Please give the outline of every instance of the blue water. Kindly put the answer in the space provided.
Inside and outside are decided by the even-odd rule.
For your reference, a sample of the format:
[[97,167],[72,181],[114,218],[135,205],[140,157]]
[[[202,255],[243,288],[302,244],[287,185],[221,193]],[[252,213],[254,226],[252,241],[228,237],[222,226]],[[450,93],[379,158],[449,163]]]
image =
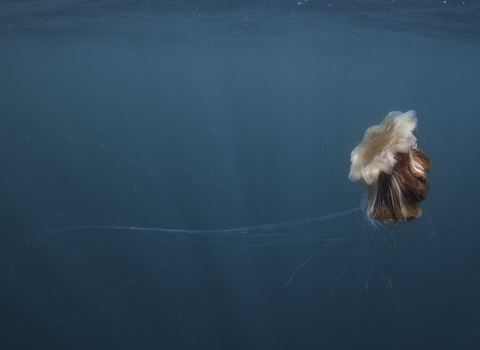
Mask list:
[[[478,159],[480,123],[480,6],[473,1],[104,1],[0,1],[0,294],[0,349],[475,349],[479,347],[480,301],[480,246]],[[364,191],[362,184],[349,182],[350,154],[368,127],[379,123],[388,112],[413,110],[418,112],[417,145],[432,158],[431,193],[422,205],[425,215],[410,224],[389,228],[373,228],[358,209]]]

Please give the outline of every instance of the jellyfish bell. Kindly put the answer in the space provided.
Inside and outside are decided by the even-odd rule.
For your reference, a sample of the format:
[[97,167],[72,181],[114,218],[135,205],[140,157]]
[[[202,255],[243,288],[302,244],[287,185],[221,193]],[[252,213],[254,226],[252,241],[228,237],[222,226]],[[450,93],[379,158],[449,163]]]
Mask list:
[[412,110],[404,113],[393,111],[386,116],[380,125],[370,127],[365,133],[363,140],[351,153],[351,166],[349,176],[350,180],[355,181],[361,180],[366,187],[366,193],[363,202],[363,207],[368,219],[372,221],[376,220],[388,224],[393,224],[399,222],[408,222],[423,215],[420,204],[427,196],[430,189],[428,182],[428,174],[431,167],[431,162],[428,156],[417,147],[417,140],[413,133],[417,125],[416,112]]

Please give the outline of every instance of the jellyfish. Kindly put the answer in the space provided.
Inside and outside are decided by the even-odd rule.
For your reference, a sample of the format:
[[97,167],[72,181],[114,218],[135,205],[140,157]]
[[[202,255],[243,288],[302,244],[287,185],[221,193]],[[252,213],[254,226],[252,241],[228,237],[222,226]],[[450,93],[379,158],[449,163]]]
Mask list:
[[[42,309],[58,310],[51,316],[40,313],[36,322],[31,321],[29,330],[22,329],[11,340],[28,338],[33,335],[50,333],[52,329],[73,322],[76,317],[98,308],[107,299],[116,300],[115,295],[121,295],[122,307],[137,307],[143,298],[136,298],[132,306],[122,301],[129,299],[130,293],[158,292],[163,298],[155,296],[156,308],[160,309],[165,305],[172,309],[185,307],[183,301],[194,305],[196,299],[182,293],[184,299],[168,298],[171,294],[166,286],[171,283],[187,290],[196,290],[202,279],[223,279],[231,283],[227,291],[242,294],[235,300],[249,300],[230,278],[232,272],[239,271],[235,280],[243,287],[242,276],[256,276],[260,273],[279,273],[285,286],[309,273],[305,266],[323,264],[321,271],[329,280],[336,280],[349,271],[357,269],[351,275],[362,276],[367,289],[374,274],[378,272],[384,282],[390,280],[382,274],[382,265],[389,259],[377,247],[377,241],[390,248],[385,242],[386,235],[379,235],[370,225],[366,225],[359,206],[353,208],[307,219],[227,229],[183,229],[95,224],[76,219],[58,218],[43,222],[29,233],[13,252],[9,262],[9,275],[12,285],[25,297]],[[380,125],[367,129],[363,142],[352,151],[351,181],[362,180],[367,188],[364,203],[364,210],[370,220],[388,223],[407,222],[421,215],[420,202],[426,198],[430,187],[427,182],[430,160],[416,145],[416,139],[412,132],[416,126],[416,115],[413,110],[405,113],[391,112]],[[148,309],[153,306],[145,301],[141,307]],[[249,257],[242,265],[242,255]],[[265,254],[274,249],[276,254]]]
[[411,110],[404,113],[396,111],[390,112],[384,119],[381,124],[368,128],[361,143],[351,152],[351,166],[349,176],[350,180],[355,181],[361,180],[367,188],[362,204],[365,213],[368,219],[373,222],[379,221],[388,224],[393,224],[399,222],[408,222],[423,215],[420,204],[428,195],[430,188],[428,181],[428,174],[431,167],[431,162],[428,156],[417,147],[417,140],[413,133],[417,125],[416,111]]

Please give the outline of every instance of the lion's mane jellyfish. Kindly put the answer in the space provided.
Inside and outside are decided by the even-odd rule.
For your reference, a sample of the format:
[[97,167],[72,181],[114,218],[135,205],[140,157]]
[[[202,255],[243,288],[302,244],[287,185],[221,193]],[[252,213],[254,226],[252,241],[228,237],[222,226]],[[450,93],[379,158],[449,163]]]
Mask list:
[[417,140],[413,133],[417,124],[416,112],[412,110],[404,113],[393,111],[386,116],[380,125],[370,127],[365,133],[363,140],[351,153],[351,167],[349,175],[350,180],[355,181],[361,180],[366,185],[366,192],[363,202],[364,211],[370,220],[377,220],[387,224],[391,224],[399,222],[408,222],[423,215],[420,204],[426,198],[430,189],[427,179],[431,164],[430,158],[417,147]]

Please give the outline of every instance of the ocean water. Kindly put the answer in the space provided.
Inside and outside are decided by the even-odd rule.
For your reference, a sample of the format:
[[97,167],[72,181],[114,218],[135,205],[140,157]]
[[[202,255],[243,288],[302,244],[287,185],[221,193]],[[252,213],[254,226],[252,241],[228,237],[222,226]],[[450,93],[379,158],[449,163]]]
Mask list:
[[[480,6],[473,1],[130,1],[0,1],[0,306],[0,349],[478,349],[480,332],[480,245],[478,159],[480,123]],[[417,144],[432,160],[431,193],[423,205],[424,215],[408,224],[391,227],[372,227],[359,209],[364,186],[349,181],[350,154],[368,127],[378,124],[388,112],[413,110],[418,114]]]

